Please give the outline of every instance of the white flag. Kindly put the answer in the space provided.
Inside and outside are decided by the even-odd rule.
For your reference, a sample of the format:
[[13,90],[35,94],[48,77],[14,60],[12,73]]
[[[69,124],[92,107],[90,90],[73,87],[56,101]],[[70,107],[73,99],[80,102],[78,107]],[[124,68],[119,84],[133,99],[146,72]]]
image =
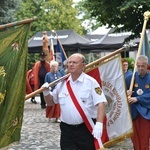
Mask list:
[[132,121],[129,110],[127,99],[125,83],[123,70],[122,67],[121,57],[120,54],[115,57],[111,59],[106,61],[102,64],[96,68],[87,73],[88,74],[96,79],[100,84],[101,81],[103,91],[107,99],[108,103],[106,107],[106,116],[104,122],[104,128],[102,138],[102,142],[103,140],[104,147],[108,147],[125,139],[133,134]]

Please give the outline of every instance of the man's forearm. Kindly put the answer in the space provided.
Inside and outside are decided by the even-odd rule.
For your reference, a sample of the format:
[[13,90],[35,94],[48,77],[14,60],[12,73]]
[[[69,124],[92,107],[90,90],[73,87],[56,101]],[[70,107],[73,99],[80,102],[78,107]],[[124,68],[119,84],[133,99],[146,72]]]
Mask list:
[[105,115],[105,104],[103,103],[99,103],[98,105],[98,109],[97,122],[102,122],[103,124],[103,120]]

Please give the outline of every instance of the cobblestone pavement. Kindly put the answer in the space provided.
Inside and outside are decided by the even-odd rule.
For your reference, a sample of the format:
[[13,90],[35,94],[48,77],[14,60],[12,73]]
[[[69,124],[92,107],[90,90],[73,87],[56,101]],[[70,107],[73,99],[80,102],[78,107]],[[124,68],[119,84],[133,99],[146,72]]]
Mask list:
[[[59,123],[55,123],[54,120],[51,120],[51,121],[47,118],[45,116],[45,109],[41,109],[40,105],[40,101],[38,95],[36,98],[37,104],[33,104],[30,100],[25,101],[25,105],[24,114],[23,124],[21,132],[21,139],[19,143],[15,143],[8,146],[10,147],[3,148],[2,150],[60,150],[59,142],[60,136],[60,134]],[[113,147],[105,149],[107,150],[133,150],[132,144],[129,138],[127,140],[117,144]]]

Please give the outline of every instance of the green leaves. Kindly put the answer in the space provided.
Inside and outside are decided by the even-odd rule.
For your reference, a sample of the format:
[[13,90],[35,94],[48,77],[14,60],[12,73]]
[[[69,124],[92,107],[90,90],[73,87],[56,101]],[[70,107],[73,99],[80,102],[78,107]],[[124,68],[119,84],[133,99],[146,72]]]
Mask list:
[[[125,0],[101,0],[93,0],[95,1],[89,0],[84,0],[83,5],[88,11],[88,12],[91,16],[89,17],[95,17],[97,22],[99,22],[104,25],[108,24],[108,27],[116,27],[116,31],[120,32],[121,31],[130,31],[134,33],[134,35],[132,35],[128,38],[134,39],[132,38],[139,37],[140,37],[140,33],[142,30],[143,23],[144,19],[144,16],[143,15],[145,11],[149,11],[150,9],[150,1],[148,0],[129,0],[131,1]],[[147,29],[150,28],[150,24],[147,24]],[[122,27],[119,26],[122,25]]]
[[14,13],[18,8],[20,4],[20,1],[22,0],[1,0],[0,3],[0,25],[12,22],[14,22],[16,19],[14,15]]
[[32,18],[33,16],[37,16],[38,18],[38,20],[32,23],[31,32],[30,36],[32,36],[37,32],[41,31],[56,30],[69,29],[73,29],[77,32],[82,34],[83,28],[81,25],[81,22],[76,17],[77,13],[77,9],[71,6],[73,5],[72,0],[58,0],[60,1],[54,0],[50,0],[52,1],[47,0],[43,1],[44,0],[29,0],[25,2],[22,2],[20,9],[19,8],[16,12],[16,17],[19,19],[17,20],[21,20],[25,18]]

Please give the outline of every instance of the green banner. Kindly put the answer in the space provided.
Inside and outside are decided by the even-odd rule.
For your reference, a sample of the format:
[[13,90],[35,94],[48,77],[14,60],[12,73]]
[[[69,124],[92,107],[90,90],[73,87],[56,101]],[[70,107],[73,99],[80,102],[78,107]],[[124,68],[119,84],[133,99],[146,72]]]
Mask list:
[[24,104],[26,88],[25,84],[27,67],[27,55],[28,51],[27,44],[28,34],[30,30],[30,24],[28,23],[29,24],[25,24],[6,29],[5,30],[0,32],[0,148],[4,147],[16,141],[20,141],[20,136],[23,118]]

